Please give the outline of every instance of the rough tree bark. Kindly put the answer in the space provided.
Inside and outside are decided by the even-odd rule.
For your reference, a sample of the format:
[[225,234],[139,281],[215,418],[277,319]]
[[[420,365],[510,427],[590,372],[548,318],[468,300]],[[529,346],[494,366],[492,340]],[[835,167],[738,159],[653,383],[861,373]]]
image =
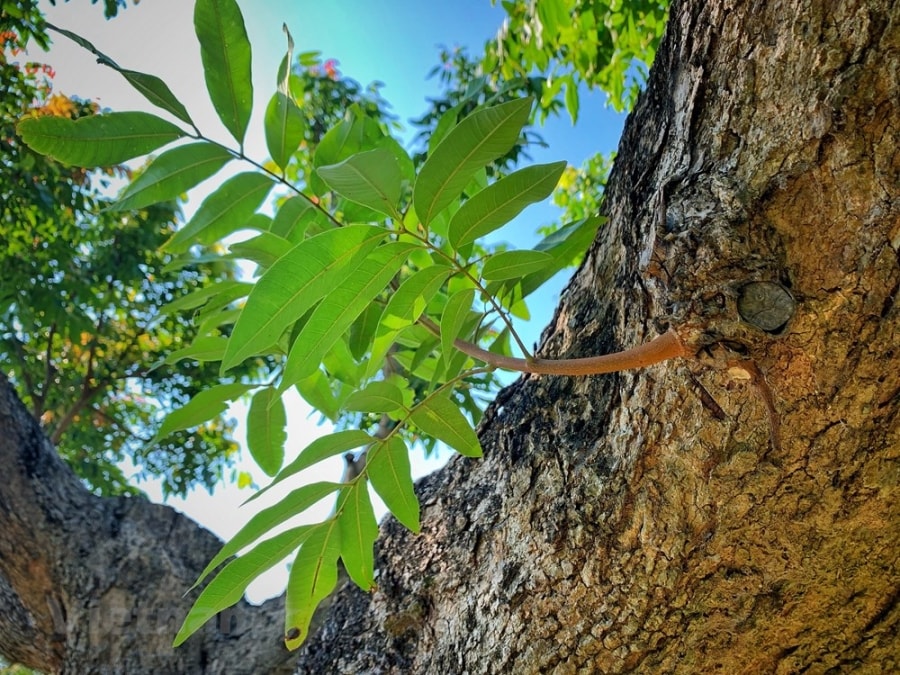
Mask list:
[[896,672],[900,667],[898,456],[900,452],[900,369],[897,296],[900,269],[900,3],[886,0],[748,2],[689,0],[677,2],[646,91],[627,125],[605,202],[610,218],[567,290],[540,347],[543,356],[586,356],[632,346],[672,327],[697,356],[615,376],[575,378],[526,376],[500,394],[479,429],[487,457],[482,461],[457,459],[418,486],[424,506],[422,535],[412,536],[390,520],[383,525],[378,554],[378,590],[369,596],[344,583],[319,618],[320,628],[297,655],[286,656],[277,645],[279,607],[241,608],[228,636],[210,626],[173,658],[165,646],[188,602],[178,598],[216,546],[209,535],[162,506],[89,497],[61,466],[5,386],[0,386],[0,461],[8,473],[0,489],[0,650],[41,669],[70,672],[266,672],[289,663],[300,673]]

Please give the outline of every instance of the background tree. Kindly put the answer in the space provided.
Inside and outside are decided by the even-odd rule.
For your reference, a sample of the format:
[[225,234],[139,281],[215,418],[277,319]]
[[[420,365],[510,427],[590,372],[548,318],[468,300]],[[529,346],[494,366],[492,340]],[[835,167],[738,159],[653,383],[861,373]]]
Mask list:
[[[595,353],[673,324],[701,359],[634,374],[580,380],[528,377],[503,393],[480,427],[488,458],[482,463],[455,463],[420,486],[426,510],[423,536],[413,539],[389,523],[380,552],[379,590],[371,596],[343,587],[302,656],[300,668],[310,672],[478,670],[594,670],[747,668],[761,670],[866,666],[890,671],[896,648],[896,485],[889,468],[898,445],[896,369],[884,370],[883,356],[895,360],[897,253],[893,239],[896,135],[884,132],[896,115],[896,6],[846,3],[839,17],[799,3],[785,22],[775,9],[676,5],[661,57],[620,149],[635,161],[616,166],[605,206],[611,218],[572,284],[544,341],[542,354]],[[23,477],[3,498],[17,518],[44,523],[32,486],[50,478],[68,500],[82,503],[6,396],[2,410],[17,434],[0,447]],[[212,627],[176,660],[224,669],[236,643],[252,648],[271,613],[240,607],[235,619],[240,635],[220,648]],[[27,592],[11,556],[1,590],[39,616],[34,625],[53,625],[58,596]],[[67,602],[67,648],[48,652],[81,667],[105,656],[74,648],[79,641],[77,606]],[[149,598],[121,579],[116,587],[134,613],[163,607],[158,586]],[[164,663],[159,641],[145,638],[125,659],[149,669]],[[769,102],[795,110],[811,105],[810,116],[756,115],[756,106]],[[755,67],[734,71],[751,43],[757,50]],[[85,533],[78,508],[66,524],[69,535]],[[820,265],[824,247],[842,264],[834,271]],[[123,517],[101,503],[93,510],[113,522]],[[48,531],[44,548],[69,546]],[[268,662],[247,651],[255,669]],[[826,194],[826,208],[808,208]],[[833,58],[819,58],[826,43]]]

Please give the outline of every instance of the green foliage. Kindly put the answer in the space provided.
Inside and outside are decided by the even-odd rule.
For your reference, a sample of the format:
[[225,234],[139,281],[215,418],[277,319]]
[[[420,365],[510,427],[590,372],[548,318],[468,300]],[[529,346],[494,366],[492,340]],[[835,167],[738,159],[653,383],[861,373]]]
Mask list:
[[540,102],[542,108],[551,109],[562,92],[565,107],[574,122],[578,118],[579,106],[578,86],[582,83],[606,92],[613,107],[620,111],[632,108],[654,57],[666,22],[668,0],[591,0],[587,2],[580,0],[502,0],[507,17],[496,40],[487,43],[483,67],[485,73],[497,73],[504,79],[533,76],[535,71],[547,80],[547,85]]
[[[326,62],[324,80],[310,71],[321,66],[312,54],[299,55],[300,75],[291,64],[293,45],[288,33],[288,53],[278,73],[264,128],[273,161],[227,180],[204,201],[194,218],[169,241],[165,248],[191,257],[240,228],[259,232],[251,241],[230,245],[232,253],[255,261],[259,278],[253,286],[226,281],[175,299],[165,317],[194,316],[194,340],[167,359],[188,358],[205,366],[219,361],[222,375],[263,363],[270,365],[266,385],[254,393],[248,421],[248,445],[258,463],[277,485],[325,458],[360,448],[360,471],[342,482],[305,485],[255,515],[209,564],[197,584],[231,556],[247,551],[224,567],[203,590],[175,639],[179,645],[211,616],[239,598],[250,579],[296,549],[286,596],[285,642],[292,649],[304,640],[314,608],[335,586],[339,559],[354,582],[367,591],[374,585],[373,544],[378,531],[369,495],[370,484],[401,523],[418,531],[419,510],[410,473],[409,444],[443,442],[464,456],[479,457],[483,452],[473,427],[481,415],[476,395],[493,389],[493,355],[509,356],[510,335],[529,358],[512,326],[510,312],[527,312],[523,299],[543,281],[568,265],[602,220],[594,216],[550,234],[534,251],[509,251],[479,242],[530,205],[547,198],[565,170],[563,161],[506,174],[510,154],[519,150],[535,97],[511,95],[512,88],[478,104],[487,91],[482,80],[438,118],[426,155],[414,161],[391,134],[392,123],[375,95],[340,83],[335,66]],[[193,134],[201,142],[165,151],[119,198],[125,206],[195,186],[231,157],[246,160],[242,146],[252,94],[242,75],[250,63],[250,47],[235,0],[197,0],[197,30],[211,101],[239,145],[227,154],[211,150],[200,130]],[[342,429],[312,443],[290,464],[282,468],[285,416],[281,395],[291,386]],[[166,419],[156,439],[214,419],[230,401],[259,385],[229,379],[200,393]],[[36,118],[19,124],[28,140],[44,150],[93,164],[98,156],[82,149],[82,127]],[[324,521],[273,536],[274,529],[326,497],[334,499],[334,510]],[[281,200],[273,218],[256,213],[276,181],[290,186],[292,195]],[[303,100],[324,101],[329,92],[358,98],[343,111],[325,104],[311,117]],[[146,127],[156,129],[156,118],[145,116]],[[239,310],[233,303],[247,295]],[[115,138],[120,127],[108,126]]]
[[[182,162],[163,161],[141,173],[116,214],[104,193],[129,173],[119,166],[91,173],[56,162],[24,145],[16,133],[15,122],[23,117],[20,128],[35,124],[49,130],[63,128],[81,138],[97,118],[105,134],[112,129],[93,104],[52,93],[52,67],[21,61],[15,30],[46,43],[43,20],[37,10],[20,3],[17,16],[8,3],[3,6],[4,52],[0,52],[0,76],[4,94],[0,99],[0,357],[3,372],[63,456],[92,490],[101,494],[137,493],[120,466],[127,458],[141,476],[160,476],[166,494],[183,494],[197,483],[212,489],[239,450],[230,436],[233,423],[219,416],[193,428],[181,428],[156,444],[148,443],[165,415],[203,393],[219,365],[207,362],[214,337],[199,334],[189,312],[160,312],[161,305],[174,300],[180,301],[234,274],[232,265],[220,256],[204,261],[197,255],[174,266],[171,256],[159,252],[160,246],[175,233],[178,209],[170,199],[185,189],[176,169],[209,171],[185,168],[193,157],[190,145],[170,152]],[[47,148],[77,155],[86,164],[94,163],[97,151],[76,140]],[[139,137],[146,137],[146,114],[128,118]],[[190,307],[201,317],[212,295]],[[220,151],[205,156],[211,163],[225,161]],[[165,122],[169,139],[183,133]],[[227,287],[221,287],[215,303],[227,295]],[[242,377],[254,371],[254,364],[239,372]]]

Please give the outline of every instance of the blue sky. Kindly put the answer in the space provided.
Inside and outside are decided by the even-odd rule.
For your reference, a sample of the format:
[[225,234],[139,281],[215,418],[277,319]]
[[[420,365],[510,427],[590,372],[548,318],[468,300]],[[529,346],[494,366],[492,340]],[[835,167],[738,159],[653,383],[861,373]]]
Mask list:
[[[262,130],[262,112],[275,87],[275,74],[287,46],[280,26],[286,22],[295,41],[295,52],[319,50],[324,58],[337,58],[341,73],[364,84],[377,80],[385,83],[382,92],[404,124],[426,110],[426,98],[438,93],[438,81],[425,79],[429,70],[438,63],[439,45],[467,47],[474,55],[497,33],[505,13],[488,0],[393,0],[389,3],[360,0],[240,0],[253,50],[253,75],[256,103],[247,142],[247,154],[263,160],[267,156]],[[111,22],[103,19],[101,8],[84,0],[71,0],[53,7],[46,0],[40,5],[50,21],[85,37],[122,66],[159,75],[181,99],[205,133],[226,143],[231,142],[208,102],[192,20],[193,3],[186,0],[149,0],[130,6]],[[564,160],[576,166],[592,154],[614,150],[625,119],[604,106],[604,96],[584,93],[578,125],[573,127],[568,117],[551,119],[540,132],[550,147],[530,149],[534,163]],[[49,55],[29,54],[35,61],[44,58],[56,69],[55,87],[64,93],[92,99],[113,110],[153,109],[117,73],[96,63],[95,58],[66,39],[58,36]],[[225,484],[211,496],[203,491],[169,502],[224,538],[230,536],[253,514],[237,508],[250,493]],[[501,233],[511,245],[522,248],[533,245],[537,226],[555,220],[557,210],[548,203],[531,207]],[[569,272],[556,278],[536,296],[531,306],[533,320],[521,330],[527,345],[536,341],[550,317]],[[318,427],[300,398],[287,402],[290,413],[288,459],[328,428]],[[260,599],[283,590],[283,572],[276,571],[250,588],[251,598]],[[341,460],[337,460],[306,480],[337,479]],[[264,476],[247,457],[240,465],[264,485]],[[441,465],[442,461],[413,462],[418,475]],[[186,206],[187,214],[195,209],[205,191],[201,189]],[[160,499],[159,488],[152,483],[140,484],[153,498]],[[246,409],[239,405],[231,413],[240,420]]]

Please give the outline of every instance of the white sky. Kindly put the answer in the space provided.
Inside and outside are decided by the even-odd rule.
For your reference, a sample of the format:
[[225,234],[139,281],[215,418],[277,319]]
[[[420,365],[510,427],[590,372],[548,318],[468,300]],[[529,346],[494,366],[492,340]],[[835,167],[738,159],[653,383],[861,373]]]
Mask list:
[[[324,58],[337,58],[342,73],[364,84],[377,79],[387,84],[383,92],[403,122],[425,111],[425,98],[437,94],[437,84],[424,76],[437,62],[437,45],[465,45],[476,55],[484,41],[492,37],[504,15],[487,0],[398,1],[378,4],[367,0],[333,0],[325,3],[306,0],[240,0],[253,49],[253,76],[256,101],[246,143],[247,153],[261,160],[267,156],[262,128],[262,112],[275,87],[275,75],[286,46],[280,23],[287,22],[295,41],[295,53],[321,49]],[[72,0],[54,7],[45,1],[40,6],[52,23],[82,35],[123,67],[155,74],[167,83],[205,133],[227,144],[232,142],[214,112],[206,94],[192,18],[193,3],[186,0],[145,0],[124,10],[112,21],[104,21],[101,7],[84,0]],[[56,69],[55,88],[61,92],[94,100],[115,111],[143,109],[167,116],[154,109],[113,70],[97,64],[94,56],[58,35],[49,55],[29,54],[33,60],[44,58]],[[552,120],[540,131],[551,147],[532,151],[534,163],[565,159],[576,165],[595,152],[614,150],[623,120],[604,107],[598,95],[582,98],[582,121],[574,130],[567,119]],[[190,516],[223,538],[233,535],[254,512],[238,507],[252,492],[224,483],[211,496],[204,490],[195,490],[185,499],[169,499],[167,503]],[[311,441],[331,429],[315,425],[318,417],[292,390],[284,399],[289,412],[286,463]],[[534,318],[523,332],[526,343],[535,342],[548,319],[565,278],[560,278],[530,304]],[[553,207],[543,206],[529,209],[505,235],[518,247],[530,246],[535,227],[556,217]],[[281,565],[252,584],[247,594],[254,602],[282,593],[287,571]],[[306,471],[299,480],[338,480],[342,466],[341,457]],[[443,450],[440,458],[426,461],[414,450],[414,474],[421,476],[443,464],[450,452]],[[236,469],[250,472],[261,486],[268,481],[245,452]],[[243,446],[245,405],[237,404],[230,413],[239,420],[236,438]],[[306,522],[321,520],[332,509],[330,501],[305,515]],[[139,484],[156,501],[163,499],[157,482]],[[198,189],[184,210],[190,215],[207,191]],[[223,171],[214,180],[218,183],[227,175]],[[248,169],[237,164],[231,172]]]

